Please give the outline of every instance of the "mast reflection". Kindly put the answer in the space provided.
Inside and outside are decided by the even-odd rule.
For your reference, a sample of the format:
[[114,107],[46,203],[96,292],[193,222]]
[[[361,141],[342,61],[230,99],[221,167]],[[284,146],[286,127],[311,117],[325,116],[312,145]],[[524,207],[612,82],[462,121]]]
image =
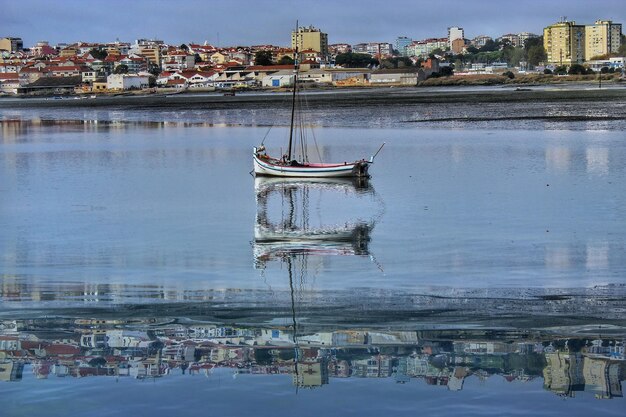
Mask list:
[[[257,209],[254,233],[254,250],[255,268],[264,270],[269,261],[278,260],[285,265],[288,273],[291,304],[291,326],[294,348],[292,374],[294,385],[298,388],[311,388],[329,383],[329,366],[327,358],[311,355],[311,350],[302,348],[298,336],[299,332],[296,307],[298,295],[294,283],[294,273],[300,277],[298,288],[302,288],[307,274],[309,256],[369,256],[369,244],[376,219],[363,220],[359,218],[349,209],[347,216],[340,221],[341,217],[334,200],[338,195],[342,201],[349,197],[374,196],[374,189],[366,179],[289,179],[256,177],[255,188]],[[332,221],[327,220],[319,211],[326,202],[333,206],[330,215]],[[319,215],[316,220],[311,219],[315,214]]]

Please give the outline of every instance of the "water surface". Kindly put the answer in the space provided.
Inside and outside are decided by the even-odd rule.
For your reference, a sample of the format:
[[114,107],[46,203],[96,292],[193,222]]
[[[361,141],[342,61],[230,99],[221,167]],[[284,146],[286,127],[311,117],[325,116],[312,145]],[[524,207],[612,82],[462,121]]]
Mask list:
[[[103,108],[0,109],[0,375],[17,383],[0,387],[12,400],[8,415],[34,414],[67,415],[69,403],[101,410],[98,415],[119,415],[146,406],[161,416],[187,406],[192,416],[209,406],[228,416],[253,412],[242,403],[284,414],[413,414],[417,409],[445,414],[587,414],[592,410],[615,416],[623,408],[626,242],[625,146],[622,121],[601,115],[622,114],[623,104],[590,102],[584,112],[578,104],[519,103],[507,108],[497,105],[391,105],[374,114],[366,105],[335,109],[314,105],[311,119],[317,144],[310,151],[332,162],[367,157],[387,142],[372,168],[368,183],[258,180],[251,176],[251,149],[267,135],[266,147],[278,155],[288,133],[279,109],[244,106],[240,109]],[[375,375],[367,373],[368,361],[389,370]],[[306,375],[319,377],[319,384],[293,382]],[[323,375],[330,363],[347,375]],[[121,331],[132,346],[116,346]],[[116,408],[94,407],[116,398]],[[105,387],[109,395],[101,404],[97,393]],[[194,353],[186,357],[184,347],[194,346]],[[407,363],[424,367],[407,372]],[[302,373],[295,374],[295,354]]]

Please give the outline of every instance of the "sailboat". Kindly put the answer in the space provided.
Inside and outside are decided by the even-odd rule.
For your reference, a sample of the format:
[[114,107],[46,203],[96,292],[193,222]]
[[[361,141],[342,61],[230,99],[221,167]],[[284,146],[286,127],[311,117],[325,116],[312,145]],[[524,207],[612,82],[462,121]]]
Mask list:
[[[383,143],[376,153],[368,160],[362,159],[351,162],[329,163],[313,163],[308,161],[302,126],[295,126],[299,91],[298,81],[299,71],[299,63],[298,42],[296,41],[294,57],[294,77],[291,108],[291,118],[287,153],[279,157],[273,157],[267,154],[264,144],[253,148],[254,174],[262,176],[319,178],[355,177],[360,178],[369,178],[368,170],[374,159],[385,143]],[[295,154],[295,143],[298,139],[294,136],[300,134],[301,155],[299,160]],[[298,28],[295,35],[298,36]]]

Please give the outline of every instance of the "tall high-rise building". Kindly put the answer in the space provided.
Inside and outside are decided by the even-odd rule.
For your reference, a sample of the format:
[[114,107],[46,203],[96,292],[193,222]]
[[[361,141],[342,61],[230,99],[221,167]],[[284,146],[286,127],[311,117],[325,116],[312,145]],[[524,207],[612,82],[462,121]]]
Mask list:
[[448,46],[451,50],[452,48],[452,42],[457,39],[464,39],[465,37],[463,28],[459,27],[449,27],[448,30]]
[[544,46],[547,56],[547,64],[560,65],[582,64],[585,59],[585,25],[578,25],[573,21],[567,21],[563,20],[554,24],[544,28]]
[[412,43],[412,39],[402,36],[397,38],[396,39],[395,44],[395,48],[401,56],[408,56],[406,48]]
[[299,51],[310,49],[320,53],[325,61],[328,59],[329,52],[328,47],[328,35],[313,27],[312,25],[308,27],[300,27],[291,34],[291,43],[292,49],[298,48]]
[[614,23],[609,20],[598,20],[592,25],[585,25],[585,57],[587,61],[594,57],[618,52],[621,44],[622,29],[622,25]]

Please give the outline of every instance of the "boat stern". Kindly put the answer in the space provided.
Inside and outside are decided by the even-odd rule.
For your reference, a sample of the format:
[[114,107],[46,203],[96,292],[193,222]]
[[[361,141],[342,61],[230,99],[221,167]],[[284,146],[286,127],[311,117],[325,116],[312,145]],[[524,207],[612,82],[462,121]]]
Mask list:
[[358,161],[354,164],[352,172],[354,177],[361,178],[369,178],[370,176],[368,171],[370,166],[372,162],[364,160],[360,160],[362,161]]

